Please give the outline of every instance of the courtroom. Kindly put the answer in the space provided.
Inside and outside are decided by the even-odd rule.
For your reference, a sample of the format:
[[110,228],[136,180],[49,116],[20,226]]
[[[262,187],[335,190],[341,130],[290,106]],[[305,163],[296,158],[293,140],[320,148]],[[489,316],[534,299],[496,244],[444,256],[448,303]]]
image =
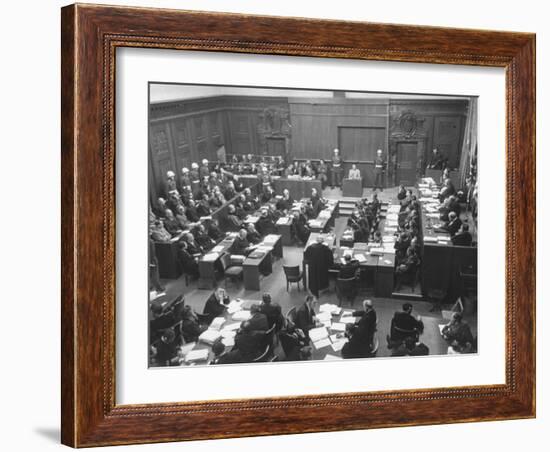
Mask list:
[[177,367],[356,359],[397,358],[418,359],[432,355],[451,356],[477,353],[478,312],[477,303],[478,196],[478,98],[462,96],[205,85],[150,83],[148,113],[148,263],[148,292],[142,306],[148,310],[148,367]]

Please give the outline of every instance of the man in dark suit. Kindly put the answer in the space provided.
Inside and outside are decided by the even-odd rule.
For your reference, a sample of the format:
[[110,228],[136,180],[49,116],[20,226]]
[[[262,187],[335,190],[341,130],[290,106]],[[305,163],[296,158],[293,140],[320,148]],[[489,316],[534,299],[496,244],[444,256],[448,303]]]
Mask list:
[[282,210],[290,210],[293,206],[294,201],[293,200],[289,193],[288,189],[284,189],[283,192],[282,198],[278,201],[277,205],[277,209]]
[[344,257],[345,262],[340,269],[338,276],[338,278],[347,279],[355,277],[358,269],[359,269],[359,263],[356,259],[352,259],[351,254],[346,254]]
[[251,317],[248,321],[250,325],[251,330],[256,331],[266,331],[269,329],[269,325],[267,317],[264,313],[261,312],[260,305],[256,304],[252,304],[250,308]]
[[318,326],[315,316],[314,307],[315,297],[312,295],[307,295],[305,300],[303,304],[298,308],[296,312],[295,323],[296,328],[301,329],[306,336],[309,337],[309,330],[310,330]]
[[342,358],[357,358],[368,357],[372,353],[374,334],[376,330],[377,316],[371,300],[363,300],[363,310],[354,311],[352,315],[356,317],[360,317],[359,321],[354,325],[350,323],[346,333],[348,341],[342,349]]
[[250,362],[252,361],[263,353],[265,349],[264,342],[265,336],[264,332],[260,332],[253,330],[249,321],[244,321],[235,336],[235,341],[234,350],[239,350],[243,358],[243,362]]
[[424,331],[424,325],[419,316],[416,317],[412,315],[413,308],[412,304],[407,302],[403,304],[402,311],[395,312],[391,322],[391,330],[390,328],[392,342],[401,342],[408,337],[414,337],[415,339]]
[[218,242],[223,236],[223,234],[216,219],[213,219],[209,222],[208,227],[208,235],[216,242]]
[[248,225],[247,223],[247,238],[248,242],[254,245],[259,243],[260,241],[261,243],[261,237],[259,233],[256,229],[253,223],[249,223]]
[[277,303],[272,302],[272,296],[268,293],[264,293],[262,297],[262,303],[260,306],[260,311],[266,315],[270,329],[274,325],[276,325],[276,330],[280,330],[282,326],[284,319],[282,315],[282,311],[281,306]]
[[466,246],[468,247],[472,245],[472,236],[469,230],[469,226],[467,223],[463,223],[458,233],[451,239],[453,244],[457,246]]
[[250,244],[247,239],[247,232],[245,229],[241,229],[238,234],[230,248],[230,253],[237,255],[246,255],[249,250]]
[[229,230],[234,231],[239,230],[242,226],[242,222],[238,217],[236,214],[236,209],[234,205],[229,205],[228,208],[228,212],[226,220],[227,220],[227,223]]
[[328,287],[328,282],[329,280],[328,273],[333,264],[333,254],[329,247],[323,243],[323,236],[319,235],[316,240],[316,242],[306,248],[304,252],[304,260],[306,260],[308,264],[308,287],[312,294],[318,297],[319,295],[319,290],[322,290]]
[[462,223],[455,212],[450,212],[449,215],[449,221],[444,225],[442,229],[446,230],[452,236],[453,236],[458,232],[461,227]]
[[212,293],[206,302],[203,310],[203,314],[207,315],[208,324],[210,324],[214,318],[219,317],[224,315],[230,300],[224,289],[220,287],[216,289],[216,291]]
[[269,218],[268,210],[262,209],[260,217],[256,224],[256,227],[259,233],[264,236],[270,234],[276,233],[276,227],[272,219]]

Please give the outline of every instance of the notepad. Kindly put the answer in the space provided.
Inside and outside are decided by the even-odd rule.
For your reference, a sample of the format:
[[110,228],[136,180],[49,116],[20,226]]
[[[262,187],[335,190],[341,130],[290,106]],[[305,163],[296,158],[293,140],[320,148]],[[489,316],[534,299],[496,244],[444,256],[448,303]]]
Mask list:
[[314,328],[309,331],[309,336],[312,342],[316,342],[326,338],[328,338],[328,333],[327,328],[323,326],[323,327]]
[[188,362],[203,361],[208,359],[209,352],[208,349],[200,349],[196,350],[192,350],[188,352],[185,358],[185,361]]

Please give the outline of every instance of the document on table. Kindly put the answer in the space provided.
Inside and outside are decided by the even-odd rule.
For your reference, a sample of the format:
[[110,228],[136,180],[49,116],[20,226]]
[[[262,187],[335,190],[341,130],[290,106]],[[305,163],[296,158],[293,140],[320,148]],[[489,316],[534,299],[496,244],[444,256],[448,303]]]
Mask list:
[[222,335],[224,331],[235,331],[240,328],[241,323],[239,322],[235,322],[237,323],[232,323],[228,325],[224,326],[224,327],[221,331]]
[[367,259],[366,258],[364,255],[364,254],[359,253],[354,256],[355,259],[360,263],[366,262]]
[[208,262],[212,262],[217,260],[219,256],[219,254],[215,252],[210,253],[206,254],[205,254],[202,259],[203,261]]
[[346,323],[338,322],[333,322],[331,326],[331,330],[339,332],[345,332],[346,327]]
[[227,347],[233,347],[235,344],[234,336],[230,336],[232,337],[223,337],[221,342]]
[[325,360],[342,360],[343,358],[341,357],[329,354],[327,354],[324,359]]
[[318,319],[321,323],[322,322],[329,320],[329,322],[332,318],[332,316],[330,312],[324,311],[317,314],[316,315],[317,321]]
[[199,337],[199,341],[212,345],[221,335],[220,331],[212,329],[208,329],[202,333]]
[[328,338],[328,333],[327,328],[323,326],[323,327],[314,328],[309,331],[309,336],[312,342],[314,342],[319,341],[323,339]]
[[336,315],[340,313],[342,309],[338,306],[334,304],[327,303],[320,305],[319,309],[320,311],[321,312],[328,312]]
[[248,320],[251,316],[251,315],[250,311],[245,310],[241,310],[241,311],[236,312],[232,315],[232,319],[234,320],[238,320],[243,321]]
[[223,251],[224,247],[225,246],[219,245],[218,245],[213,248],[212,249],[211,251],[215,253],[219,253],[219,252]]
[[200,361],[207,360],[208,358],[209,353],[208,349],[199,349],[197,350],[192,350],[188,352],[185,358],[185,361],[188,362]]
[[314,341],[313,344],[316,349],[320,349],[331,345],[331,342],[329,338],[328,337],[317,341]]
[[339,352],[348,341],[347,337],[343,339],[339,340],[331,344],[332,349],[336,352]]
[[223,317],[216,317],[218,318],[214,318],[209,327],[209,328],[217,330],[219,330],[225,322],[225,318]]
[[352,316],[342,316],[340,320],[340,323],[348,324],[349,323],[355,323],[356,319],[356,317]]
[[230,314],[232,314],[241,310],[242,310],[242,300],[236,301],[238,300],[231,300],[227,307],[229,315]]

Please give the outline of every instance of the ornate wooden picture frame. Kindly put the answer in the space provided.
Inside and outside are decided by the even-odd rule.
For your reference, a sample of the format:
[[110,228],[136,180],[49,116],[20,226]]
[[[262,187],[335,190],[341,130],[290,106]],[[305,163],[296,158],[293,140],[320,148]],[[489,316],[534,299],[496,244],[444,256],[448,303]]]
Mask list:
[[[535,417],[535,38],[534,34],[303,19],[85,5],[71,5],[62,9],[62,407],[62,443],[76,447],[311,432]],[[135,47],[207,51],[501,67],[506,69],[506,383],[501,385],[318,395],[308,396],[119,406],[115,402],[115,104],[115,50],[121,47]]]

